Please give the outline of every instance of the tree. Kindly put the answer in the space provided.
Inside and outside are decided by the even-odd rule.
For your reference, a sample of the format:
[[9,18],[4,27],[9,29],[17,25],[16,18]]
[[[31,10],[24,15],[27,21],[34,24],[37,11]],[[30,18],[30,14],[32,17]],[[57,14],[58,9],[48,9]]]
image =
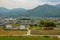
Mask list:
[[30,23],[30,27],[33,27],[32,23],[31,25]]
[[39,25],[41,27],[45,26],[44,25],[44,20],[40,20]]
[[46,21],[44,27],[56,27],[55,23],[54,22]]
[[41,20],[39,24],[41,25],[39,26],[48,27],[56,27],[56,26],[54,22],[49,20]]

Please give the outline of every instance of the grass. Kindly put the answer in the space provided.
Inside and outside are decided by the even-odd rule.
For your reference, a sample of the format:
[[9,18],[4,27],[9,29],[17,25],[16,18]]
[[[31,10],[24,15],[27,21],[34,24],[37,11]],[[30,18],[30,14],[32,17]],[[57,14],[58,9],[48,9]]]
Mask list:
[[60,30],[60,28],[54,28],[54,30]]
[[17,27],[21,25],[22,24],[11,24],[12,26],[16,26]]
[[4,26],[0,26],[1,29],[5,27]]
[[59,40],[59,38],[55,37],[46,37],[34,36],[13,36],[15,37],[11,36],[0,36],[0,40]]
[[43,27],[34,27],[30,29],[42,30],[45,28]]
[[[44,27],[34,27],[32,28],[31,29],[41,30],[44,30]],[[54,30],[60,30],[60,28],[54,28]]]

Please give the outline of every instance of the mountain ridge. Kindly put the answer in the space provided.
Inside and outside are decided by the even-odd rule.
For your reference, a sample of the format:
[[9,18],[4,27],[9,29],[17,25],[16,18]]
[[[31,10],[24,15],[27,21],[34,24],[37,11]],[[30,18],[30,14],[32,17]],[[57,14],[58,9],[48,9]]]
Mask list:
[[[60,8],[53,5],[48,5],[48,4],[40,5],[33,9],[27,10],[23,8],[15,8],[15,9],[11,9],[10,11],[9,9],[3,8],[2,9],[4,9],[3,11],[1,11],[1,7],[0,7],[0,11],[1,11],[0,14],[2,14],[0,16],[2,15],[2,16],[4,16],[4,17],[20,17],[20,16],[27,16],[27,17],[31,17],[32,16],[32,17],[44,17],[45,15],[46,17],[60,17]],[[5,10],[5,12],[3,12]],[[5,9],[6,9],[6,10]],[[7,11],[6,11],[7,10]],[[1,12],[2,12],[2,13]]]

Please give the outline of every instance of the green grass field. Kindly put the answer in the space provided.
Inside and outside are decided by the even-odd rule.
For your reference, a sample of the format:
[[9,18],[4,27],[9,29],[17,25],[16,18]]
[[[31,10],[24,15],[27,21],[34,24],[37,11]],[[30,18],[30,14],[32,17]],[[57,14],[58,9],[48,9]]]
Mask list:
[[46,37],[34,36],[17,36],[19,37],[15,36],[16,37],[10,36],[0,36],[0,40],[60,40],[59,38],[55,37]]

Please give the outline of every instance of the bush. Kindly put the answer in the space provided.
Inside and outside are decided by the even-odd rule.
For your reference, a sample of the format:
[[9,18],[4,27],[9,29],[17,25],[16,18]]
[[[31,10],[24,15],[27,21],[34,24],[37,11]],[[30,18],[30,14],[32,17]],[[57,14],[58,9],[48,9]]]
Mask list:
[[44,36],[42,37],[49,38],[50,38],[50,36]]

